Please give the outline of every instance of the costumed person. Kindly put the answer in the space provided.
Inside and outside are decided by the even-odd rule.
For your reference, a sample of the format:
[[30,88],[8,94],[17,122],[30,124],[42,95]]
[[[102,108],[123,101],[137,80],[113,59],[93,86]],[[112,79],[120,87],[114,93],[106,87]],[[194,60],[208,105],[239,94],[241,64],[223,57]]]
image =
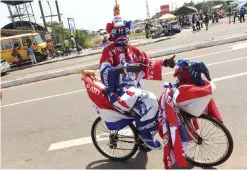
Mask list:
[[[222,119],[214,101],[212,97],[214,95],[216,88],[210,77],[209,71],[205,64],[199,61],[191,62],[187,60],[179,60],[177,63],[178,69],[177,67],[174,75],[177,79],[177,84],[165,83],[164,87],[164,91],[161,96],[159,100],[160,107],[158,119],[158,127],[160,136],[163,140],[164,146],[164,158],[163,158],[165,169],[171,169],[171,166],[175,163],[182,168],[187,168],[188,166],[185,156],[185,151],[191,147],[189,142],[193,140],[191,135],[196,139],[198,137],[190,127],[185,128],[181,120],[181,114],[187,113],[197,117],[201,114],[205,113],[210,115],[218,120]],[[191,119],[192,126],[194,130],[198,130],[200,128],[196,118]],[[201,78],[203,73],[206,78]]]
[[106,87],[107,96],[109,100],[118,111],[128,112],[135,111],[136,126],[139,132],[140,139],[151,149],[161,149],[161,145],[159,141],[153,137],[152,132],[157,131],[158,125],[158,110],[159,108],[158,101],[154,93],[148,91],[142,90],[139,82],[141,79],[152,80],[162,80],[162,66],[173,68],[175,65],[174,56],[169,59],[151,61],[145,52],[143,52],[128,43],[128,35],[130,32],[131,26],[131,22],[127,22],[120,17],[119,5],[116,3],[114,10],[114,18],[112,22],[107,24],[106,29],[110,35],[110,39],[113,43],[104,48],[102,54],[99,65],[100,74],[102,82]]

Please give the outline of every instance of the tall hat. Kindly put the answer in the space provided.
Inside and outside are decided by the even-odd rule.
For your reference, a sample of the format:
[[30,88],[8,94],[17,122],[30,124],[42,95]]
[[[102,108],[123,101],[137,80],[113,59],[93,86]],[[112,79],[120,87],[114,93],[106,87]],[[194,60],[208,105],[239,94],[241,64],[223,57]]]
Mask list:
[[114,12],[114,16],[119,16],[120,14],[120,6],[117,2],[117,0],[115,0],[115,5],[113,10]]
[[118,0],[115,0],[115,3],[113,11],[114,13],[113,12],[114,16],[113,21],[111,23],[107,23],[106,27],[106,31],[110,34],[111,34],[112,29],[117,27],[121,27],[125,26],[125,27],[129,28],[130,31],[131,25],[131,21],[128,21],[128,22],[122,19],[122,17],[120,15],[120,6],[117,1]]

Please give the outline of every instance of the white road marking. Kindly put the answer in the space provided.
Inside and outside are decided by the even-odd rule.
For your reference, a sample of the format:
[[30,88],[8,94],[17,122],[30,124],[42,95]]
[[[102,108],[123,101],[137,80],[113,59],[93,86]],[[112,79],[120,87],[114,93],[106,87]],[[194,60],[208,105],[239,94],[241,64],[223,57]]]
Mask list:
[[[49,151],[53,150],[57,150],[71,147],[76,146],[88,144],[92,144],[92,142],[91,137],[83,137],[81,138],[72,140],[64,141],[57,143],[55,143],[51,144],[48,150]],[[216,78],[211,81],[215,82],[218,82],[224,80],[230,79],[233,78],[247,75],[247,72],[243,72],[243,73],[236,74],[228,76],[220,77],[221,78]],[[104,141],[109,139],[105,137],[100,140],[100,141]]]
[[[214,55],[228,52],[235,51],[241,49],[247,48],[247,43],[243,42],[239,43],[235,45],[230,46],[228,46],[233,48],[231,49],[222,51],[206,54],[200,55],[193,57],[187,59],[190,59],[200,58],[202,57]],[[157,50],[149,52],[148,53],[150,54],[160,51],[158,48]],[[199,49],[197,50],[202,50],[203,49]],[[192,50],[195,51],[196,51],[196,50]],[[185,52],[180,52],[183,53]],[[160,58],[162,57],[157,57]],[[163,51],[165,51],[164,49]]]
[[[228,63],[234,61],[242,60],[243,59],[247,59],[247,57],[240,57],[242,58],[237,58],[229,60],[222,61],[209,64],[205,64],[208,66],[219,65],[217,64]],[[166,73],[161,74],[163,75],[173,74],[175,72],[168,72]],[[186,60],[192,59],[190,58]]]
[[234,61],[242,60],[243,59],[247,59],[247,57],[242,57],[240,58],[239,58],[228,60],[223,61],[209,64],[207,64],[207,66],[218,65],[218,64],[227,63]]
[[218,78],[213,79],[214,82],[219,82],[217,81],[225,80],[233,78],[247,75],[247,72],[243,72],[243,73],[236,74],[228,76],[226,76]]
[[[77,146],[88,144],[89,144],[93,143],[91,137],[85,137],[81,138],[65,141],[60,142],[51,144],[48,150],[47,151],[59,150],[60,149],[68,148],[72,147]],[[98,134],[96,138],[98,138],[97,141],[105,141],[109,140],[109,133],[104,133],[100,135],[99,136]],[[131,135],[132,137],[133,133],[126,133],[128,132],[132,132],[128,129],[124,129],[119,131],[119,134],[124,135]]]
[[247,43],[241,43],[237,44],[233,46],[233,50],[237,50],[240,49],[247,48]]
[[86,91],[86,89],[82,89],[84,90],[80,90],[64,93],[58,94],[56,95],[48,96],[40,98],[32,99],[33,100],[28,100],[20,102],[9,104],[1,106],[1,108],[13,106],[21,104],[23,104],[27,103],[41,100],[48,99],[56,97],[58,97],[72,94]]
[[[22,104],[28,103],[41,100],[48,99],[56,97],[58,97],[72,94],[86,91],[86,89],[82,89],[84,90],[80,90],[64,93],[51,96],[44,97],[28,100],[20,102],[9,104],[7,104],[0,107],[3,108],[17,105]],[[242,60],[243,59],[247,59],[247,57],[240,57],[242,58],[237,58],[229,60],[227,60],[219,62],[208,64],[206,65],[209,66],[225,63],[228,63],[234,61]],[[175,72],[169,72],[161,74],[164,76],[165,75],[172,74]],[[192,58],[187,58],[190,59]]]

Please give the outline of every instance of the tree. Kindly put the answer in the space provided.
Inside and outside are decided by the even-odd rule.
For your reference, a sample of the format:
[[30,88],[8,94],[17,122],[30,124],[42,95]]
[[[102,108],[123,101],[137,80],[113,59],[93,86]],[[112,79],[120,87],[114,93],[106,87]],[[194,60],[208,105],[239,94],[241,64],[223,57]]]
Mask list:
[[195,3],[191,0],[191,2],[187,3],[185,2],[183,6],[193,6],[194,4]]

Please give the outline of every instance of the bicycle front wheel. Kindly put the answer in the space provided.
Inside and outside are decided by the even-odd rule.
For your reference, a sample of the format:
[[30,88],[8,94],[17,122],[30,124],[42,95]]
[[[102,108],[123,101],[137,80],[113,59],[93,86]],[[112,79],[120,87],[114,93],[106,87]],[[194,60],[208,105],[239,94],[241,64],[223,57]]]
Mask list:
[[220,122],[214,118],[208,115],[203,114],[199,117],[198,118],[199,128],[196,132],[200,136],[202,140],[200,142],[192,141],[190,142],[190,146],[185,152],[187,161],[198,167],[211,167],[219,165],[223,163],[231,156],[233,149],[233,139],[229,131],[225,126],[225,125]]

